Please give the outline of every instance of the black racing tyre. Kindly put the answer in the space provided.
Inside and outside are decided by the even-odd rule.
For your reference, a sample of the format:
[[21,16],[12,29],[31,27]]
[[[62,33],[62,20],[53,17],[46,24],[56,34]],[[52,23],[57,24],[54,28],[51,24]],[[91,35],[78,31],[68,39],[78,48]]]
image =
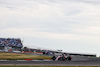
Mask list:
[[50,59],[55,60],[56,60],[56,57],[54,56]]
[[69,56],[68,59],[69,60],[71,61],[72,58]]
[[43,52],[43,56],[45,53],[46,52]]

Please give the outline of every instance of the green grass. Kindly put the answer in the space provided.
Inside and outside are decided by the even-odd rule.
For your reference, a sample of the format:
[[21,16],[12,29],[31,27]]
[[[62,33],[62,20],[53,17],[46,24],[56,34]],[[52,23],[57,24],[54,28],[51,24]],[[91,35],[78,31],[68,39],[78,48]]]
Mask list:
[[0,52],[0,61],[1,59],[4,60],[17,60],[30,59],[50,59],[52,57],[46,56],[34,55],[23,54],[17,53],[10,53]]
[[0,66],[1,67],[100,67],[100,66]]

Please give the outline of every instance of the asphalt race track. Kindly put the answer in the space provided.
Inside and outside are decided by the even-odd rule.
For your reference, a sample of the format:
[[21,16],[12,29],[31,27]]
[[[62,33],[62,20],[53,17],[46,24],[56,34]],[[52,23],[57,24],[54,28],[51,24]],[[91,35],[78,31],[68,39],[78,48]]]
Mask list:
[[37,60],[33,61],[29,61],[19,60],[8,60],[10,61],[6,60],[7,61],[1,60],[0,63],[0,65],[41,65],[46,66],[44,65],[49,66],[56,66],[54,65],[59,66],[100,66],[100,60],[90,61],[42,61],[44,60],[37,61],[39,60],[35,61]]

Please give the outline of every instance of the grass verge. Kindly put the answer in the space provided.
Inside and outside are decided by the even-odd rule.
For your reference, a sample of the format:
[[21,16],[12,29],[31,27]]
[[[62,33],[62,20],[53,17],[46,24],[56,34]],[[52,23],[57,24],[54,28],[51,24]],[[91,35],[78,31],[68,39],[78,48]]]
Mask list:
[[34,55],[23,54],[17,53],[10,53],[0,52],[0,60],[18,60],[31,59],[50,59],[52,57],[46,56]]
[[100,67],[100,66],[0,66],[1,67]]

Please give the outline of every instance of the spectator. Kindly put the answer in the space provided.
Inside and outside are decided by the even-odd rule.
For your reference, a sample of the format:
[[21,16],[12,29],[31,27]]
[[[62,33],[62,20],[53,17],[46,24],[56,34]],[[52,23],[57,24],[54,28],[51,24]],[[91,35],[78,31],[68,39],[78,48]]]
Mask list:
[[4,46],[15,47],[22,47],[22,44],[20,39],[18,38],[19,39],[9,38],[0,38],[0,46]]

